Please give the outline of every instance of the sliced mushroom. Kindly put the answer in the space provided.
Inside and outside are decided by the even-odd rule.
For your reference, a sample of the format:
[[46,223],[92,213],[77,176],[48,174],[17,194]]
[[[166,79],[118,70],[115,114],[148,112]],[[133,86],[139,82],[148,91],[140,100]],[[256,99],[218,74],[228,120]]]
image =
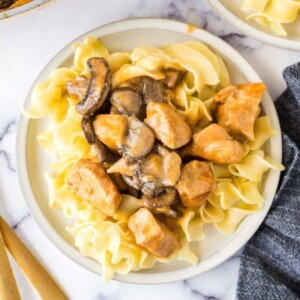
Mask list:
[[157,208],[166,206],[170,206],[175,204],[177,199],[177,193],[175,188],[170,188],[170,187],[164,189],[164,192],[157,196],[152,198],[146,195],[143,195],[142,200],[143,200],[152,208]]
[[156,80],[150,77],[141,77],[140,82],[140,86],[141,92],[143,96],[144,103],[149,103],[150,101],[159,102],[164,102],[163,86],[162,85],[161,81]]
[[115,114],[120,115],[121,114],[117,108],[115,106],[111,105],[110,110],[110,114]]
[[163,84],[166,88],[171,89],[173,89],[183,78],[185,74],[184,72],[176,70],[168,70],[165,72],[166,76],[163,80]]
[[113,91],[110,100],[111,104],[121,113],[129,116],[134,115],[139,115],[141,109],[142,103],[142,99],[139,93],[128,87],[121,87],[123,88],[118,88]]
[[16,0],[1,0],[0,3],[0,9],[5,9],[10,7],[15,1]]
[[154,135],[152,131],[149,127],[134,116],[128,118],[128,130],[127,135],[123,142],[119,148],[121,152],[131,157],[136,158],[141,158],[146,155],[152,150],[155,140]]
[[74,95],[78,97],[80,101],[83,100],[87,92],[89,84],[89,79],[84,76],[80,76],[66,83],[66,87],[69,95]]
[[141,185],[138,179],[134,176],[122,175],[123,178],[126,184],[133,188],[137,190],[140,190],[141,189]]
[[86,94],[83,100],[76,105],[76,109],[80,114],[85,115],[93,114],[95,112],[100,109],[106,99],[110,89],[111,81],[111,71],[109,66],[107,62],[104,58],[96,57],[91,57],[87,62],[91,75],[89,82],[89,86]]
[[136,77],[132,78],[126,81],[119,85],[120,88],[122,88],[124,87],[133,89],[134,91],[140,94],[141,94],[141,77]]

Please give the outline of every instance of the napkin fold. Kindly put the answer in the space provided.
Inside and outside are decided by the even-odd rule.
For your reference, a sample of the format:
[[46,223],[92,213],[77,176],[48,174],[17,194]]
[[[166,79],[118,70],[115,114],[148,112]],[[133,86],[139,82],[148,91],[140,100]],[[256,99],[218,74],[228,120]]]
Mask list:
[[270,210],[264,222],[256,233],[247,244],[241,258],[237,291],[237,299],[245,300],[250,299],[261,299],[265,300],[284,299],[300,299],[300,62],[287,68],[282,72],[288,87],[275,103],[282,130],[283,144],[283,163],[286,169],[281,176],[279,187]]

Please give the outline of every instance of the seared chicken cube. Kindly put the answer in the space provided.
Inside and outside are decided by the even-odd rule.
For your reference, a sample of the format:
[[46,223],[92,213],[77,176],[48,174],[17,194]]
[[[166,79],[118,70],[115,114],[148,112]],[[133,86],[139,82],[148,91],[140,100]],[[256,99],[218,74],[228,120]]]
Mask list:
[[179,249],[179,244],[178,240],[176,236],[167,226],[156,219],[148,209],[144,208],[140,208],[136,213],[131,216],[128,222],[128,228],[133,232],[137,244],[147,249],[147,250],[155,255],[163,258],[168,257],[173,254],[175,250]]
[[75,164],[70,171],[68,178],[68,184],[73,191],[80,197],[90,203],[94,207],[102,211],[105,215],[112,216],[116,211],[121,201],[121,196],[117,188],[103,168],[99,163],[86,159],[82,159]]
[[218,122],[218,124],[225,128],[231,136],[240,141],[243,142],[254,139],[254,123],[259,112],[259,105],[266,88],[266,86],[262,83],[246,83],[235,86],[231,85],[223,89],[216,94],[214,98],[218,107],[216,115]]
[[161,141],[163,144],[172,149],[176,149],[181,147],[186,144],[190,141],[192,135],[190,127],[187,124],[181,117],[179,113],[170,105],[166,103],[162,103],[150,101],[147,106],[147,118],[143,121],[148,124],[153,130],[157,139]]
[[244,153],[243,145],[231,137],[224,128],[216,124],[212,124],[207,127],[194,135],[191,143],[184,148],[182,154],[185,155],[189,155],[199,157],[215,163],[222,164],[240,163],[243,157]]
[[216,189],[217,185],[216,181],[210,167],[210,164],[206,162],[194,160],[184,165],[182,172],[181,178],[179,182],[176,187],[178,191],[182,204],[187,207],[198,207],[202,205],[207,199],[210,194]]
[[101,114],[96,117],[93,123],[94,130],[96,135],[99,140],[111,149],[116,151],[123,141],[123,140],[126,135],[128,127],[127,116],[108,114]]

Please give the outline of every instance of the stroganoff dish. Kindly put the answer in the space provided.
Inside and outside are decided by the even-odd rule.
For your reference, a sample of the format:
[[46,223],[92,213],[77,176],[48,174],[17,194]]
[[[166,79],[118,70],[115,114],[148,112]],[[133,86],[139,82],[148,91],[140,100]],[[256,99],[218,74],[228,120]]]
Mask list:
[[251,83],[231,84],[226,66],[221,57],[204,44],[197,42],[188,42],[168,45],[162,48],[146,46],[137,47],[131,52],[110,52],[100,41],[89,36],[83,44],[74,44],[74,64],[68,68],[60,68],[53,71],[45,82],[37,84],[33,91],[31,107],[27,114],[31,118],[47,117],[49,121],[47,130],[37,137],[41,144],[54,159],[46,178],[49,186],[49,199],[51,208],[62,210],[67,217],[73,218],[74,223],[66,229],[74,235],[76,245],[83,255],[93,258],[102,264],[104,279],[109,281],[115,273],[123,274],[151,267],[157,262],[166,263],[176,260],[182,260],[195,265],[199,259],[190,249],[190,242],[205,239],[203,228],[206,224],[212,224],[220,233],[229,234],[234,232],[245,217],[260,210],[263,204],[261,189],[264,176],[269,169],[283,170],[283,166],[265,154],[264,145],[276,133],[272,128],[270,119],[262,114],[260,104],[266,88],[263,83]]

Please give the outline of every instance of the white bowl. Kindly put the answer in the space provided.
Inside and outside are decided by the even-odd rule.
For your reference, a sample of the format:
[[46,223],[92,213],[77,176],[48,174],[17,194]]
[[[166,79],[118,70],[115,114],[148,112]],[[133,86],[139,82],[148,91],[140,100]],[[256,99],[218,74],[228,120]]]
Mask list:
[[[29,120],[21,115],[19,120],[17,136],[17,167],[20,184],[27,203],[38,224],[51,241],[64,253],[75,262],[89,270],[101,274],[101,265],[92,259],[85,257],[74,247],[73,238],[64,228],[70,221],[59,211],[49,208],[48,203],[48,189],[43,177],[44,172],[47,168],[50,161],[46,154],[37,141],[36,136],[43,131],[46,125],[47,120]],[[189,34],[191,28],[186,24],[174,21],[158,19],[132,19],[109,24],[95,29],[74,40],[73,42],[83,42],[85,36],[92,35],[101,39],[111,51],[121,51],[128,50],[143,44],[158,46],[174,42],[182,42],[188,40],[199,40],[207,44],[222,56],[226,62],[233,82],[251,81],[255,82],[262,81],[249,64],[230,46],[222,40],[203,30],[197,29]],[[272,170],[268,174],[265,181],[263,192],[265,202],[261,211],[255,214],[248,216],[238,229],[235,234],[228,236],[220,235],[214,228],[206,226],[207,239],[200,242],[193,243],[193,248],[200,258],[200,262],[195,266],[191,266],[184,263],[176,262],[169,264],[157,264],[154,268],[131,273],[124,276],[116,276],[115,279],[125,282],[145,284],[165,283],[185,279],[211,269],[226,260],[236,252],[248,241],[258,228],[264,219],[269,209],[276,191],[280,173]],[[265,113],[271,117],[273,127],[277,130],[278,135],[272,138],[269,144],[269,155],[281,162],[281,152],[282,148],[279,121],[273,103],[267,92],[262,102]],[[71,43],[58,53],[45,67],[39,75],[33,85],[46,79],[51,71],[60,66],[69,64],[72,54]],[[29,108],[31,91],[29,92],[25,104],[25,108]]]
[[0,12],[0,20],[3,19],[22,13],[37,7],[49,1],[50,0],[34,0],[30,2],[19,6],[11,9],[8,9],[2,12]]
[[270,29],[263,26],[259,24],[253,20],[245,20],[248,14],[240,10],[243,0],[207,0],[218,15],[222,17],[229,23],[236,28],[245,34],[264,43],[266,43],[274,46],[286,49],[296,50],[300,50],[300,16],[295,22],[288,24],[284,25],[288,32],[288,37],[282,37],[274,34]]

